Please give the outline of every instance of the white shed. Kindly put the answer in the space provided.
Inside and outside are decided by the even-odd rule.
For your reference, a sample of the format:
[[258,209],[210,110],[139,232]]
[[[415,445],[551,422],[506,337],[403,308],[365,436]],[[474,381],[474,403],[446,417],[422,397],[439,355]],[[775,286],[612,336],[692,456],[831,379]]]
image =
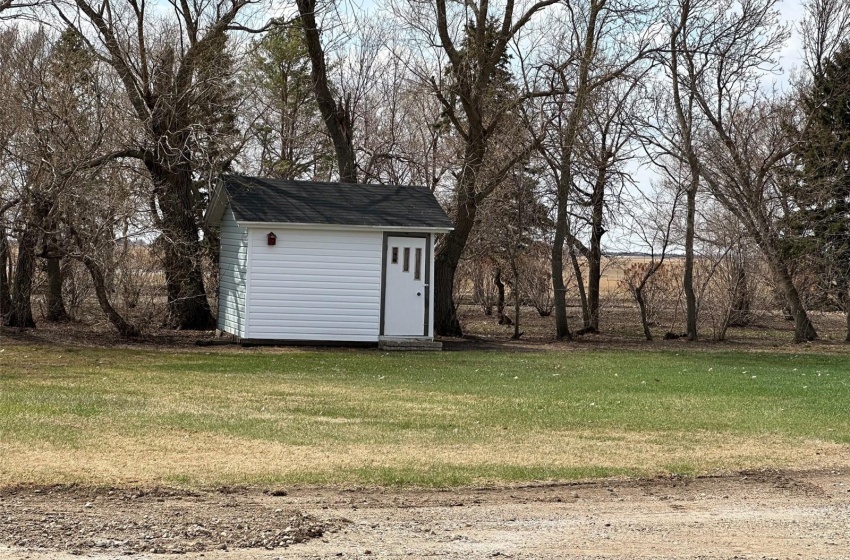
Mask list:
[[206,219],[209,226],[220,228],[220,274],[218,328],[237,337],[242,343],[303,342],[385,343],[433,340],[433,259],[435,234],[450,231],[453,225],[429,189],[424,187],[344,184],[279,180],[240,176],[224,176],[212,196]]

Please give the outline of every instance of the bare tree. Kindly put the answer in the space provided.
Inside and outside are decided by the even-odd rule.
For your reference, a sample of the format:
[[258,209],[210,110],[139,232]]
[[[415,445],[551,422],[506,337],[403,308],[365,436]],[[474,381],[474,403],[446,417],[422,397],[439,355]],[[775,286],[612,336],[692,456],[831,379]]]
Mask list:
[[696,201],[700,183],[699,164],[694,141],[695,125],[694,109],[695,101],[693,89],[686,88],[683,94],[682,82],[691,83],[696,76],[710,68],[711,59],[701,55],[710,47],[714,38],[709,30],[718,29],[711,20],[706,26],[692,25],[694,19],[693,12],[704,8],[697,0],[678,0],[678,18],[672,16],[667,65],[672,93],[672,104],[675,115],[675,126],[673,135],[677,141],[673,147],[678,153],[679,158],[684,161],[689,172],[686,196],[685,258],[683,276],[683,283],[686,305],[686,326],[687,338],[692,341],[698,339],[697,318],[697,302],[694,286],[694,250]]
[[[0,59],[0,101],[5,109],[0,114],[0,324],[4,323],[12,304],[10,286],[12,254],[9,241],[10,229],[10,221],[8,217],[21,200],[13,185],[13,162],[10,156],[9,144],[17,131],[19,112],[13,101],[13,86],[17,57],[3,55]],[[0,52],[13,53],[17,46],[18,35],[15,29],[1,29],[0,34]]]
[[339,170],[339,181],[346,183],[357,183],[357,165],[353,139],[354,131],[352,107],[350,94],[339,98],[334,93],[329,78],[329,73],[321,37],[322,30],[317,22],[317,0],[295,0],[299,12],[307,51],[311,62],[313,86],[315,98],[329,135],[333,143]]
[[805,66],[810,76],[822,75],[824,62],[833,57],[840,47],[850,39],[850,4],[842,0],[809,0],[803,2],[804,16],[799,25],[803,43]]
[[787,132],[788,117],[786,108],[764,100],[752,106],[727,107],[734,117],[716,121],[717,136],[705,145],[711,154],[702,165],[701,174],[712,193],[726,208],[738,218],[764,254],[772,269],[795,323],[795,341],[813,340],[818,336],[810,320],[803,301],[794,282],[791,259],[783,240],[782,219],[789,209],[784,204],[788,197],[783,192],[783,164],[787,165],[792,143]]
[[0,21],[11,19],[15,19],[20,17],[20,10],[28,8],[32,8],[39,5],[39,0],[0,0]]
[[20,326],[33,326],[29,300],[36,256],[47,260],[48,287],[45,319],[58,321],[64,313],[60,259],[70,257],[82,262],[91,275],[100,306],[110,321],[123,336],[134,336],[138,331],[114,310],[108,299],[107,277],[113,269],[106,263],[99,263],[97,258],[114,242],[116,223],[115,210],[133,200],[124,189],[111,184],[105,189],[98,189],[98,173],[88,165],[112,131],[110,124],[115,118],[100,67],[91,51],[75,32],[67,31],[54,40],[42,30],[28,35],[20,44],[26,65],[21,73],[16,96],[21,112],[22,128],[13,143],[14,156],[21,170],[21,207],[18,220],[20,233],[18,237],[19,254],[13,286],[12,310],[6,322]]
[[[602,239],[607,230],[614,226],[615,209],[620,203],[620,193],[633,182],[630,175],[625,169],[626,164],[635,157],[636,143],[635,127],[636,113],[645,102],[645,96],[641,94],[639,75],[636,79],[622,78],[601,87],[588,107],[576,140],[571,209],[575,232],[569,231],[567,241],[573,260],[578,252],[587,262],[586,305],[582,307],[585,323],[580,333],[599,332],[600,284],[602,276]],[[579,231],[589,229],[589,240],[584,244],[579,238]]]
[[708,324],[712,330],[712,339],[725,340],[728,327],[746,327],[753,318],[753,299],[755,295],[754,274],[759,257],[758,251],[737,218],[716,202],[712,200],[700,205],[704,208],[700,213],[705,216],[701,222],[700,233],[697,237],[701,257],[697,263],[695,275],[700,313],[700,325]]
[[364,182],[388,182],[394,184],[422,184],[434,188],[434,176],[441,175],[434,166],[437,144],[442,134],[439,126],[433,126],[440,120],[440,106],[426,88],[407,70],[405,61],[397,56],[390,56],[373,64],[373,81],[365,95],[359,101],[357,114],[360,134],[358,139],[357,148],[362,157],[362,173]]
[[596,92],[609,83],[620,78],[646,58],[653,48],[653,36],[647,23],[653,20],[654,4],[641,0],[588,0],[587,2],[569,6],[561,21],[554,21],[562,30],[552,47],[554,51],[549,65],[552,70],[549,80],[560,93],[549,101],[551,111],[555,112],[553,133],[542,152],[553,172],[556,186],[556,224],[552,250],[552,275],[554,292],[556,335],[558,339],[571,339],[566,310],[566,288],[564,280],[564,247],[570,232],[568,207],[575,181],[577,145],[582,124]]
[[10,245],[8,239],[7,226],[5,216],[6,212],[18,203],[19,199],[12,199],[4,203],[0,208],[0,324],[5,324],[7,314],[11,310],[12,302],[9,284],[10,273],[11,255]]
[[[634,269],[625,271],[625,279],[628,288],[638,305],[644,335],[647,341],[653,341],[645,293],[648,284],[664,265],[671,239],[671,230],[677,216],[682,192],[674,187],[673,189],[656,189],[654,199],[643,193],[639,194],[642,202],[631,206],[631,234],[639,240],[649,253],[650,257],[647,263],[640,265],[633,265]],[[672,193],[672,200],[664,200],[665,193]]]
[[793,152],[792,144],[786,132],[789,115],[781,102],[765,98],[761,85],[762,74],[774,66],[772,57],[787,37],[787,30],[778,24],[774,0],[758,0],[739,3],[729,0],[721,4],[712,4],[697,14],[690,14],[691,26],[704,29],[702,35],[711,39],[702,41],[699,50],[690,56],[709,61],[705,68],[687,64],[686,84],[695,107],[706,122],[706,129],[700,142],[707,155],[699,164],[700,175],[713,195],[739,219],[764,253],[781,287],[795,321],[795,341],[810,340],[817,336],[793,280],[787,257],[783,253],[781,235],[777,223],[778,214],[784,210],[777,197],[779,165]]
[[[30,33],[11,32],[3,37],[11,55],[3,65],[4,104],[8,116],[4,117],[6,133],[4,152],[10,155],[4,166],[5,188],[17,204],[5,204],[5,211],[17,205],[16,217],[11,222],[11,235],[16,241],[17,254],[11,271],[5,274],[8,279],[8,296],[3,295],[5,311],[3,318],[5,325],[22,328],[34,328],[36,324],[33,316],[32,297],[38,245],[41,238],[39,226],[50,211],[50,202],[39,196],[43,183],[49,182],[49,164],[38,157],[38,150],[33,146],[34,138],[28,123],[38,117],[44,106],[38,85],[43,82],[49,45],[47,34],[41,29]],[[10,260],[8,241],[4,232],[4,260]]]
[[110,294],[118,291],[115,285],[116,247],[121,239],[120,233],[116,231],[121,223],[139,212],[137,204],[140,198],[133,190],[132,182],[115,166],[90,169],[77,169],[67,176],[68,188],[73,189],[75,196],[65,197],[60,207],[59,233],[65,241],[61,249],[64,255],[81,262],[90,275],[97,303],[107,320],[121,336],[130,338],[140,335],[140,328],[117,309]]
[[766,255],[795,318],[795,340],[807,340],[817,337],[793,281],[787,256],[783,252],[779,220],[786,209],[780,201],[782,189],[778,181],[794,145],[788,134],[791,115],[780,100],[774,99],[763,88],[764,75],[776,69],[774,56],[787,37],[787,30],[778,24],[775,0],[736,1],[677,0],[668,19],[670,34],[665,66],[672,90],[667,105],[672,107],[672,119],[668,110],[657,110],[651,142],[667,160],[654,159],[669,178],[681,177],[684,169],[687,200],[685,244],[686,250],[685,279],[688,337],[697,337],[696,320],[697,301],[693,283],[695,219],[697,194],[701,184],[738,219]]
[[[527,162],[522,166],[517,166],[481,206],[478,215],[479,222],[469,240],[465,252],[465,258],[474,262],[475,273],[471,279],[477,292],[476,299],[482,303],[486,314],[491,315],[492,304],[482,291],[483,286],[491,281],[496,288],[496,317],[500,325],[514,325],[514,339],[520,338],[520,307],[529,295],[534,295],[530,298],[545,315],[547,297],[550,291],[548,273],[543,279],[543,293],[531,293],[539,289],[540,252],[534,250],[538,244],[545,243],[551,224],[547,205],[541,200],[541,171]],[[513,318],[509,314],[506,292],[508,286],[513,300]]]
[[199,233],[204,197],[201,188],[227,167],[233,156],[234,139],[229,60],[227,42],[229,30],[246,28],[238,19],[255,0],[219,0],[207,3],[170,2],[171,18],[159,15],[142,0],[127,0],[125,4],[112,0],[55,2],[57,14],[68,25],[74,27],[101,59],[111,67],[121,85],[133,119],[128,125],[126,146],[102,155],[90,163],[119,158],[135,158],[145,165],[153,184],[150,197],[151,215],[161,232],[159,245],[162,251],[171,325],[191,329],[212,328],[214,321],[205,292],[200,260],[202,254]]
[[[668,179],[684,181],[687,198],[685,218],[683,283],[686,305],[686,330],[689,341],[698,339],[697,295],[694,286],[696,204],[700,185],[701,156],[698,142],[704,128],[713,126],[712,121],[701,108],[703,104],[719,114],[724,96],[734,95],[733,91],[739,91],[762,70],[769,70],[771,55],[784,38],[783,30],[771,28],[770,18],[773,2],[748,2],[701,0],[677,0],[671,4],[667,18],[668,46],[661,57],[665,74],[665,82],[658,84],[656,111],[644,140],[656,149],[655,161]],[[673,158],[666,161],[659,160],[658,155]]]
[[457,5],[445,0],[438,0],[431,6],[411,2],[412,16],[409,21],[418,27],[425,37],[437,44],[448,60],[447,77],[431,76],[433,91],[441,103],[446,118],[453,130],[461,139],[461,161],[452,196],[454,229],[441,240],[435,255],[435,329],[438,334],[456,336],[462,334],[453,299],[454,276],[469,235],[473,228],[478,207],[518,161],[527,156],[532,146],[519,146],[507,160],[492,161],[493,169],[484,169],[504,118],[518,107],[523,100],[517,96],[500,98],[494,89],[510,43],[537,14],[559,0],[541,0],[519,6],[510,1],[498,9],[485,0]]

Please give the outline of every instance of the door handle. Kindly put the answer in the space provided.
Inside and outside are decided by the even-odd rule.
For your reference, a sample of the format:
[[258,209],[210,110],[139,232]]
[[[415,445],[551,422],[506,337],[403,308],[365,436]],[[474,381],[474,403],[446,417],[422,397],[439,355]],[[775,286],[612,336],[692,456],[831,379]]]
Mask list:
[[417,292],[417,296],[421,296],[422,295],[421,292]]

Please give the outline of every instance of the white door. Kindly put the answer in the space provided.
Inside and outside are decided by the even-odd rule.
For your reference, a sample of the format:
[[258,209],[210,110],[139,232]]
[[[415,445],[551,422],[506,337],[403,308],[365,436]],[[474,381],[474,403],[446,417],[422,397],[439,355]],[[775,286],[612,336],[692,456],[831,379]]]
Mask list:
[[384,301],[384,336],[424,336],[426,329],[426,317],[429,283],[426,273],[426,237],[400,237],[388,236]]

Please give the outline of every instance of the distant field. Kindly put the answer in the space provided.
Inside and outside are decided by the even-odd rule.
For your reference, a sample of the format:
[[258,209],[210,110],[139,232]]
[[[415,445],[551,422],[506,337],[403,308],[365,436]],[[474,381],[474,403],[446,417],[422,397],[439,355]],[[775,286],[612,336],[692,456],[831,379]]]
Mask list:
[[[650,257],[644,257],[625,256],[621,257],[603,257],[602,264],[602,277],[600,280],[600,291],[603,296],[619,295],[619,296],[630,299],[630,296],[625,295],[621,282],[624,277],[624,270],[635,263],[647,264],[652,261]],[[674,257],[665,259],[669,266],[680,267],[683,259]]]
[[495,351],[384,354],[377,351],[240,350],[210,352],[64,348],[5,344],[0,359],[0,483],[175,484],[192,485],[291,483],[450,486],[487,483],[669,473],[694,474],[753,468],[809,468],[850,466],[850,360],[844,355],[694,351],[567,350],[503,352]]

